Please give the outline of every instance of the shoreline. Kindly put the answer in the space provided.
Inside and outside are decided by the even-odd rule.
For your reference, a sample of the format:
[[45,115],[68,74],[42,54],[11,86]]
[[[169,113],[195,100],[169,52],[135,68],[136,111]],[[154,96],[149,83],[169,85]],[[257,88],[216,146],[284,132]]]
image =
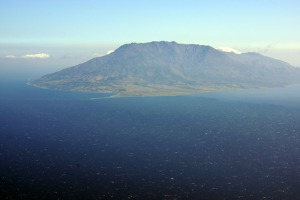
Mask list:
[[116,93],[110,92],[112,93],[104,92],[99,92],[76,90],[71,90],[55,89],[47,87],[43,87],[30,83],[32,82],[26,81],[26,85],[42,89],[53,90],[65,92],[89,93],[92,95],[97,95],[97,94],[101,95],[106,95],[108,96],[98,97],[91,97],[90,100],[112,99],[117,98],[126,98],[147,97],[171,97],[184,96],[201,94],[206,93],[223,92],[238,91],[253,89],[258,89],[256,90],[271,88],[269,89],[279,88],[292,87],[295,85],[300,85],[298,84],[294,84],[278,86],[271,86],[269,87],[265,86],[257,87],[259,86],[247,87],[221,87],[209,88],[209,86],[206,87],[206,90],[201,90],[201,89],[193,91],[187,91],[187,92],[172,90],[174,91],[164,92],[158,91],[157,94],[142,94],[140,90],[139,93],[135,95],[133,91],[128,91],[127,95],[126,92],[120,93]]

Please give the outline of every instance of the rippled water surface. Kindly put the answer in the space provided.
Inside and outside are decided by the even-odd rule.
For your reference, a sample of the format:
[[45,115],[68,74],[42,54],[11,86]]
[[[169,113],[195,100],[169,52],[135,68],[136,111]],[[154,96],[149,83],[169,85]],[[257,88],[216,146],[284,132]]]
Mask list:
[[0,199],[211,199],[300,199],[300,107],[300,86],[292,86],[284,88],[217,93],[172,97],[121,98],[95,99],[106,95],[54,91],[35,88],[27,85],[23,82],[0,82]]

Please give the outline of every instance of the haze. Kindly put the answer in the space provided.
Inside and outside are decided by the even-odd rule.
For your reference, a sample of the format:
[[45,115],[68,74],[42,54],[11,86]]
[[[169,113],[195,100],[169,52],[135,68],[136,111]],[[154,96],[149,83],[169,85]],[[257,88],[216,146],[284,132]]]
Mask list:
[[0,21],[1,25],[0,38],[0,74],[2,79],[32,79],[51,72],[78,64],[94,57],[103,55],[123,44],[133,42],[166,41],[173,41],[184,43],[209,45],[215,47],[229,47],[242,52],[256,52],[285,61],[295,66],[300,66],[300,58],[296,55],[300,53],[299,1],[209,1],[131,1],[92,1],[92,0],[73,2],[65,0],[55,1],[22,1],[12,0],[1,2],[0,11]]
[[1,0],[0,8],[0,199],[40,199],[44,200],[63,199],[192,199],[252,199],[293,200],[300,198],[300,92],[300,25],[300,1],[294,0],[229,0],[163,0],[141,1],[125,0],[87,0],[83,1],[59,0],[8,0]]

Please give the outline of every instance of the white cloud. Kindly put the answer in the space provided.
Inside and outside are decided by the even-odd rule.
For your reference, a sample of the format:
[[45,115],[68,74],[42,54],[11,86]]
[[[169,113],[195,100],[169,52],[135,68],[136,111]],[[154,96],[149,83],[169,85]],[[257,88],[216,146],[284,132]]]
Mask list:
[[91,56],[95,57],[99,57],[104,56],[110,54],[114,52],[114,50],[109,50],[105,53],[95,53]]
[[3,57],[7,58],[16,58],[16,56],[14,55],[8,55]]
[[216,49],[224,52],[229,52],[237,54],[241,54],[242,52],[239,51],[229,47],[219,47]]
[[114,50],[108,50],[110,51],[107,51],[106,55],[107,53],[107,55],[114,52]]
[[29,54],[21,56],[23,58],[39,58],[43,59],[46,58],[50,58],[50,55],[49,54],[41,53],[39,54]]

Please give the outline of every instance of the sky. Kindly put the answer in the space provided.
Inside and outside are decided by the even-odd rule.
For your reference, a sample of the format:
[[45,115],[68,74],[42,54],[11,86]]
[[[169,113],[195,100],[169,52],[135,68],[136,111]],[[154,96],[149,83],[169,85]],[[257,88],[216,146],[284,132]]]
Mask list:
[[33,79],[43,74],[52,72],[84,62],[94,57],[104,55],[108,52],[115,49],[124,44],[133,42],[168,41],[174,41],[181,43],[208,45],[216,48],[221,47],[230,47],[242,52],[257,52],[289,63],[295,66],[300,66],[300,0],[188,0],[102,0],[0,0],[0,78],[11,77]]

